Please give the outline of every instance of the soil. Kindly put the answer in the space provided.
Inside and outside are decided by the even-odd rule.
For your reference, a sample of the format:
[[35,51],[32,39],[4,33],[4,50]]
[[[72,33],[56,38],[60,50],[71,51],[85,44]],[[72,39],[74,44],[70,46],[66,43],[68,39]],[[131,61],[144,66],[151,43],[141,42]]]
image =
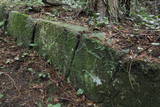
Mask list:
[[54,68],[50,65],[48,64],[46,60],[38,55],[35,51],[26,49],[20,46],[17,46],[14,39],[8,36],[0,34],[0,107],[46,107],[50,104],[60,104],[66,107],[89,107],[87,106],[93,107],[94,103],[86,99],[85,95],[77,95],[77,90],[70,85],[70,84],[65,82],[62,75],[59,75],[59,71]]

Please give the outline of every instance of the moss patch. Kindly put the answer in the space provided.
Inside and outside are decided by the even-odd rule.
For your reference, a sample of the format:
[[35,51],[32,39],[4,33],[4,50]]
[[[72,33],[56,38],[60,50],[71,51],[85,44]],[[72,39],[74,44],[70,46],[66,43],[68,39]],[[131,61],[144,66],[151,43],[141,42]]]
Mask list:
[[[118,92],[118,93],[114,99],[111,99],[115,102],[115,106],[126,107],[158,107],[160,104],[159,100],[160,100],[159,95],[160,97],[160,89],[159,91],[160,85],[160,80],[159,82],[160,76],[160,64],[156,63],[144,62],[145,61],[135,60],[133,61],[128,61],[123,65],[124,69],[117,73],[115,79],[115,80],[119,82],[113,85],[115,86],[111,89],[115,91],[115,92],[112,93]],[[105,102],[104,104],[106,104]]]
[[112,78],[112,74],[116,71],[116,68],[118,63],[116,53],[115,51],[109,48],[104,46],[95,40],[92,40],[85,37],[83,37],[79,46],[79,47],[76,52],[75,58],[73,62],[70,78],[71,80],[77,87],[85,89],[85,91],[87,94],[92,100],[99,101],[103,100],[105,98],[104,93],[106,93],[109,83],[110,79]]
[[13,36],[17,39],[17,43],[20,45],[29,46],[29,43],[30,45],[32,39],[33,31],[34,22],[32,18],[25,14],[20,13],[15,11],[13,11],[9,14],[9,18],[8,20],[9,22],[7,32],[8,30],[8,34]]
[[75,28],[77,27],[76,26],[74,27],[75,29],[70,30],[70,27],[67,26],[70,26],[59,22],[54,22],[43,20],[39,20],[37,26],[37,30],[35,43],[38,45],[38,48],[37,48],[40,54],[46,57],[50,63],[51,63],[58,67],[61,71],[66,72],[67,72],[70,66],[70,65],[73,55],[75,47],[78,41],[77,37],[78,33],[78,31],[77,29],[81,28],[83,28],[79,30],[80,32],[81,31],[86,28],[80,27]]
[[5,6],[4,5],[0,5],[0,22],[4,21],[5,19]]

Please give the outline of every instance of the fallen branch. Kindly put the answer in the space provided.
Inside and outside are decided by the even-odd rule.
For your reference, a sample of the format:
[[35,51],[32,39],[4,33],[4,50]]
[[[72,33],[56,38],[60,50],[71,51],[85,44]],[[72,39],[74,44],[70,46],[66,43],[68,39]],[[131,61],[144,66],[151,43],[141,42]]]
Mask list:
[[70,6],[67,4],[63,3],[54,1],[52,2],[46,0],[42,0],[43,3],[51,6]]

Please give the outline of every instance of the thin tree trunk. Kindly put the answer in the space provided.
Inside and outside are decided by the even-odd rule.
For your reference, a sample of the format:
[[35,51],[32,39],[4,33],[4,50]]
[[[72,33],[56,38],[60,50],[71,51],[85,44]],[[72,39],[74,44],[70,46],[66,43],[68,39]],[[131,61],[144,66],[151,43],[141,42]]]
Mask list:
[[119,9],[120,11],[119,6],[119,1],[117,0],[108,0],[109,12],[110,16],[109,20],[110,18],[110,21],[114,21],[118,22],[119,20]]
[[118,22],[119,20],[119,9],[120,11],[119,6],[119,0],[89,0],[90,2],[89,1],[90,5],[90,8],[93,8],[91,9],[99,13],[100,13],[101,19],[106,16],[108,17],[110,21],[114,21]]
[[99,2],[97,4],[97,12],[100,13],[100,19],[102,20],[107,14],[107,9],[106,5],[103,0],[99,0]]

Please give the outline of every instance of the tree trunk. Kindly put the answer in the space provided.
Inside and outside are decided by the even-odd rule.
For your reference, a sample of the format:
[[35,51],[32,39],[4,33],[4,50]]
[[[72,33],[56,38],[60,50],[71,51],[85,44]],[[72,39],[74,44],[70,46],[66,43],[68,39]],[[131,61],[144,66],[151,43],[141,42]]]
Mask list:
[[119,6],[119,0],[108,0],[108,4],[109,10],[108,9],[109,13],[110,17],[109,16],[110,21],[114,21],[118,22],[119,20],[119,9],[120,11]]
[[99,2],[97,4],[97,12],[100,13],[100,17],[101,21],[105,16],[109,15],[107,13],[107,7],[105,3],[104,4],[104,0],[99,0]]
[[[121,7],[123,7],[126,9],[122,10],[125,17],[126,16],[128,17],[130,14],[130,10],[131,0],[89,0],[90,6],[91,9],[99,13],[100,13],[101,18],[107,16],[111,22],[114,21],[118,22],[120,19],[120,11]],[[122,16],[121,18],[123,18]]]

